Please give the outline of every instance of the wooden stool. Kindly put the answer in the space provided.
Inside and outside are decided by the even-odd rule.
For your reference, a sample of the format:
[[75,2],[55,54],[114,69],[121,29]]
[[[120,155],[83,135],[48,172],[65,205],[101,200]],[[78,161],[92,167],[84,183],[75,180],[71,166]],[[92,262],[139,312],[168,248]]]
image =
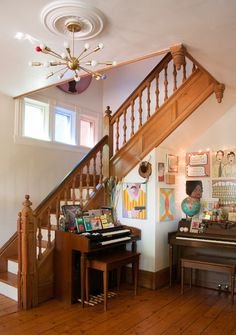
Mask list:
[[133,276],[134,282],[134,293],[136,296],[137,292],[138,281],[139,259],[140,253],[129,251],[120,251],[105,255],[99,255],[87,260],[86,271],[86,298],[88,302],[89,296],[89,269],[94,269],[98,270],[103,271],[103,280],[104,302],[104,311],[108,310],[107,309],[107,305],[108,283],[108,271],[116,269],[117,271],[117,285],[119,290],[120,276],[120,271],[122,266],[132,263]]
[[232,259],[223,258],[223,257],[210,256],[196,255],[192,255],[194,256],[190,256],[182,258],[181,259],[181,294],[183,294],[184,288],[184,270],[185,268],[189,268],[191,272],[190,273],[190,288],[192,284],[192,269],[206,270],[211,271],[228,273],[230,277],[231,287],[231,299],[232,305],[234,302],[234,293],[235,281],[236,265],[236,261]]

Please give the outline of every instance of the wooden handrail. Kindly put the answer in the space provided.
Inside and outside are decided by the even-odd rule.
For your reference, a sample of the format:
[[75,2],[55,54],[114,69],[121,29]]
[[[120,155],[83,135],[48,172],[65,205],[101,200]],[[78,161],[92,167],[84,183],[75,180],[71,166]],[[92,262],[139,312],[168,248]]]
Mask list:
[[18,237],[18,233],[16,231],[10,238],[0,249],[0,257],[1,257],[3,253],[4,255],[4,253],[9,247]]
[[61,183],[54,188],[48,195],[37,207],[34,211],[34,215],[38,215],[48,202],[54,197],[56,192],[62,188],[68,181],[68,180],[72,178],[78,169],[79,168],[86,165],[94,154],[102,147],[107,144],[108,144],[108,136],[106,135],[87,153],[76,165],[64,178]]

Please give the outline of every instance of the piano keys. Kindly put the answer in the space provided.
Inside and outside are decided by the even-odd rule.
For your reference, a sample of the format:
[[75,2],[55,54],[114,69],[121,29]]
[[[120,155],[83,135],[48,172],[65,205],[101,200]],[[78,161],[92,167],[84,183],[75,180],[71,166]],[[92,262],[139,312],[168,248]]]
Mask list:
[[173,263],[174,249],[175,247],[180,258],[181,249],[186,248],[194,248],[193,250],[196,254],[195,248],[203,248],[207,253],[207,250],[214,249],[217,251],[223,252],[223,250],[231,252],[236,252],[236,223],[227,221],[221,222],[212,222],[214,221],[203,222],[203,227],[196,233],[191,232],[191,222],[186,220],[181,220],[178,227],[178,231],[169,233],[168,235],[169,251],[169,258],[170,276],[169,278],[170,286],[172,285]]

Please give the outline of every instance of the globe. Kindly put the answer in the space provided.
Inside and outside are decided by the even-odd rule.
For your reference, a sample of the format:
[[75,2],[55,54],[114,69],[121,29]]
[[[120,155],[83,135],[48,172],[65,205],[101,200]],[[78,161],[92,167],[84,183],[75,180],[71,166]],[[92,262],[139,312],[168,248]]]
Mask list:
[[201,205],[199,199],[191,198],[192,197],[188,197],[184,199],[181,204],[182,211],[188,216],[191,217],[199,213]]

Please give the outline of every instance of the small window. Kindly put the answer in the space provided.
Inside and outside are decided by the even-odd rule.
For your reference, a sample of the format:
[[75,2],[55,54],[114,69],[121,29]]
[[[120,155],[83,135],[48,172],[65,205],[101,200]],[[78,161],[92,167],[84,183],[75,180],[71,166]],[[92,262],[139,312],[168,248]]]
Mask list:
[[64,108],[56,106],[55,111],[54,119],[55,117],[54,136],[54,140],[58,142],[74,145],[76,144],[75,135],[75,112],[68,110]]
[[23,131],[23,136],[44,140],[49,140],[49,105],[45,103],[30,99],[26,98],[24,100],[24,112],[23,117],[24,119],[22,133]]
[[81,119],[80,122],[80,145],[87,147],[91,147],[90,148],[94,146],[94,121],[92,121],[88,119]]

